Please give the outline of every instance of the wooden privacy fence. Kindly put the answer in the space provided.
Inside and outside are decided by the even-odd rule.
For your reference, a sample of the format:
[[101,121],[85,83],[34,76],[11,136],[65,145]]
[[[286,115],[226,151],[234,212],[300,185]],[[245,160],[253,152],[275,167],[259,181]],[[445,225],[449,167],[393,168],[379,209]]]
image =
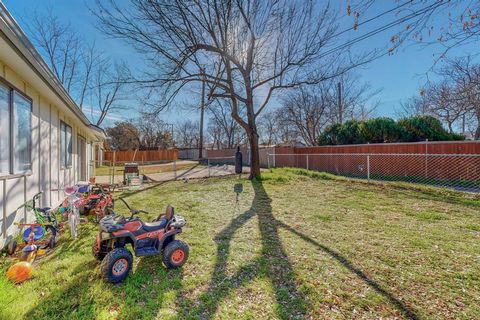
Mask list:
[[111,163],[124,163],[131,162],[146,163],[150,163],[168,161],[172,161],[177,160],[178,156],[178,151],[175,149],[160,149],[158,150],[139,150],[117,151],[105,151],[104,156],[104,160]]
[[269,167],[295,167],[328,172],[340,175],[379,180],[395,180],[453,187],[459,189],[480,192],[480,143],[476,141],[467,141],[463,142],[433,142],[359,145],[285,148],[276,148],[274,153],[268,154]]

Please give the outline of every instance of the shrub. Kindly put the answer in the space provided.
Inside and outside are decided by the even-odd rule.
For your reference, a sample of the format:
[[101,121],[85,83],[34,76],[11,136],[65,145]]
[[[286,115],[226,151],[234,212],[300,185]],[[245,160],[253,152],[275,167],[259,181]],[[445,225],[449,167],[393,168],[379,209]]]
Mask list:
[[402,127],[393,120],[394,119],[383,117],[385,118],[376,118],[365,121],[363,125],[362,131],[362,135],[364,140],[370,143],[374,143],[395,142],[399,141],[402,135]]
[[405,142],[411,142],[424,141],[427,139],[430,141],[441,141],[462,140],[465,138],[457,134],[452,134],[447,132],[443,127],[439,120],[431,116],[411,116],[413,117],[404,118],[399,120],[398,123],[403,129],[403,135],[401,140]]
[[399,142],[415,142],[428,140],[431,141],[441,141],[462,140],[466,139],[461,135],[447,132],[443,127],[439,120],[430,116],[412,116],[414,117],[403,118],[396,122],[393,119],[384,117],[371,119],[366,121],[360,121],[352,120],[348,121],[343,124],[334,124],[326,128],[319,139],[319,145],[340,145],[370,143]]

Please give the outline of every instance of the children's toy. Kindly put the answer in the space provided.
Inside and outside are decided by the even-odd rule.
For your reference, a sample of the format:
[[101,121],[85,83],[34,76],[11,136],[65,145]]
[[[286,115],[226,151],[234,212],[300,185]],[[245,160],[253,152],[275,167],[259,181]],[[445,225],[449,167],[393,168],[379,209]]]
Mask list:
[[64,215],[66,215],[70,229],[71,235],[74,240],[77,238],[77,227],[80,222],[80,218],[78,205],[80,204],[80,199],[77,194],[78,188],[77,186],[68,186],[63,189],[67,197],[64,202],[63,209]]
[[114,201],[112,193],[114,192],[116,185],[96,184],[97,185],[92,185],[87,189],[83,188],[84,193],[80,195],[80,199],[77,206],[80,208],[80,214],[95,215],[97,223],[104,216],[109,209],[113,209],[114,205]]
[[14,254],[16,250],[21,248],[21,255],[20,259],[24,261],[33,262],[38,255],[44,254],[47,248],[54,248],[56,244],[56,239],[59,226],[57,219],[53,211],[49,208],[37,208],[36,204],[42,193],[35,194],[31,201],[28,201],[17,209],[18,210],[22,208],[33,211],[36,220],[32,223],[19,223],[17,222],[14,224],[22,227],[28,227],[23,231],[22,238],[24,243],[18,246],[16,240],[11,241],[7,246],[7,252],[10,254]]
[[100,230],[92,249],[94,256],[101,261],[101,270],[104,277],[108,282],[117,283],[123,281],[128,275],[132,267],[133,257],[129,250],[126,249],[126,245],[130,244],[136,256],[145,256],[162,254],[164,263],[167,268],[174,268],[181,267],[187,260],[189,253],[189,246],[184,242],[179,240],[175,240],[175,235],[182,232],[182,227],[187,223],[183,217],[175,215],[173,207],[167,206],[165,214],[160,214],[157,219],[150,222],[144,222],[140,219],[134,216],[140,213],[147,213],[147,211],[132,209],[123,199],[119,198],[125,203],[131,214],[129,218],[116,214],[107,215],[99,222]]
[[23,282],[30,278],[33,269],[31,264],[28,262],[22,261],[24,262],[19,262],[12,265],[7,271],[6,275],[9,280],[14,282],[18,284]]

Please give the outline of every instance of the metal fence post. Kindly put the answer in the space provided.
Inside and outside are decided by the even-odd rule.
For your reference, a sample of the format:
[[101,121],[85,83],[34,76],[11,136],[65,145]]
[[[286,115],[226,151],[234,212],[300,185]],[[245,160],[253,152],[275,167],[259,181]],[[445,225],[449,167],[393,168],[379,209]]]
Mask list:
[[306,154],[306,169],[309,170],[309,154]]
[[370,155],[367,155],[367,179],[369,183],[370,181]]
[[429,177],[428,176],[428,139],[426,139],[425,142],[425,178]]
[[273,168],[277,167],[276,166],[276,159],[275,148],[273,151],[273,160],[272,158],[273,162]]
[[174,160],[173,163],[174,179],[175,181],[177,178],[177,171],[176,164],[176,160]]
[[210,160],[211,159],[207,158],[208,173],[209,178],[211,176],[210,169]]

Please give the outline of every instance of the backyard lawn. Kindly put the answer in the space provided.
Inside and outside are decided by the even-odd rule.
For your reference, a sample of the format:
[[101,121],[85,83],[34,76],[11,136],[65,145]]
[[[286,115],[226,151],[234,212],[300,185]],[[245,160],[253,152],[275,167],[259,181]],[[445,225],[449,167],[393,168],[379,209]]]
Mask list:
[[[435,189],[418,188],[414,189],[398,185],[369,184],[297,169],[276,169],[264,173],[261,181],[250,181],[236,177],[213,178],[186,182],[170,182],[135,193],[126,194],[126,200],[135,207],[149,210],[151,219],[169,203],[189,221],[179,237],[190,245],[190,259],[182,269],[168,271],[162,266],[161,257],[136,258],[133,272],[122,285],[112,285],[103,281],[90,250],[97,230],[93,223],[82,225],[79,239],[72,243],[68,232],[63,235],[56,250],[38,261],[32,279],[21,285],[13,285],[0,275],[0,319],[265,319],[406,318],[480,318],[480,201],[473,196]],[[0,267],[2,274],[11,262],[8,258]],[[125,210],[117,200],[119,212]]]

